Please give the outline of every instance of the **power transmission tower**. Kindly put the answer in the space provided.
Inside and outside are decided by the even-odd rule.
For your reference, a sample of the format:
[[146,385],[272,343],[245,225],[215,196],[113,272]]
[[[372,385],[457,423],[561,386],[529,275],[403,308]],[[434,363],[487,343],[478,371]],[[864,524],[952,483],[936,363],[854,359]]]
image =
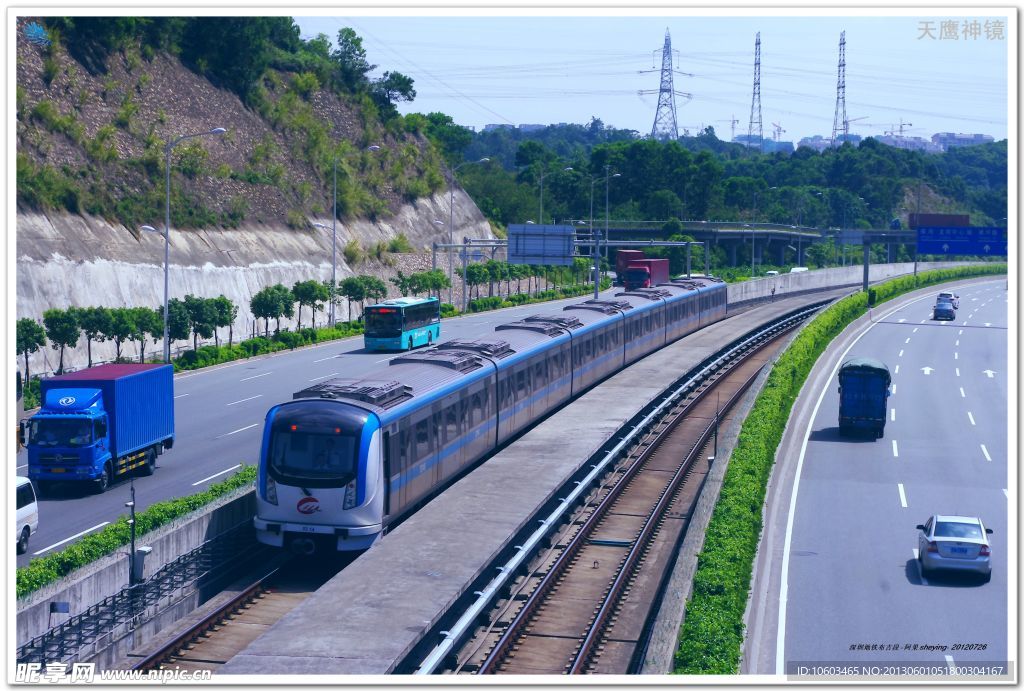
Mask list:
[[[670,140],[674,141],[678,139],[678,128],[676,116],[675,96],[682,96],[688,99],[692,97],[689,93],[675,91],[673,74],[677,73],[689,76],[693,75],[673,69],[673,53],[669,31],[666,29],[664,46],[662,50],[662,61],[660,85],[658,92],[658,102],[651,137],[660,140]],[[638,94],[654,94],[653,90],[640,90]]]
[[837,96],[832,137],[831,146],[836,146],[836,141],[839,134],[842,133],[844,142],[847,138],[848,132],[848,122],[846,114],[845,99],[845,30],[841,34],[839,49],[838,77],[837,88]]
[[761,104],[760,95],[760,34],[759,31],[756,35],[755,49],[754,78],[752,102],[748,132],[748,145],[753,145],[756,136],[757,147],[760,151],[764,150]]

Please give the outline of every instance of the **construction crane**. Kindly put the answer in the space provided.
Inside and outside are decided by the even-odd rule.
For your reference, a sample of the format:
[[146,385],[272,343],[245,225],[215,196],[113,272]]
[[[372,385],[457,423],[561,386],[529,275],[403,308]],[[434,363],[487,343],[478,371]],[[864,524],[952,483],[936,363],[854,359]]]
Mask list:
[[774,130],[774,139],[777,143],[779,140],[780,134],[787,131],[783,129],[779,123],[772,123]]
[[[851,119],[847,119],[845,122],[845,130],[849,133],[849,127],[850,123],[856,122],[858,121],[867,119],[868,116],[862,116],[862,117]],[[867,123],[864,124],[867,125]]]
[[897,135],[901,137],[904,136],[904,130],[913,126],[913,123],[904,123],[901,118],[899,123],[898,130],[896,125],[892,125],[892,129],[889,130],[884,133],[887,136],[892,136]]
[[714,122],[729,122],[731,126],[731,136],[730,141],[733,141],[735,138],[735,128],[739,121],[739,120],[735,118],[734,114],[731,119],[725,120],[717,120]]

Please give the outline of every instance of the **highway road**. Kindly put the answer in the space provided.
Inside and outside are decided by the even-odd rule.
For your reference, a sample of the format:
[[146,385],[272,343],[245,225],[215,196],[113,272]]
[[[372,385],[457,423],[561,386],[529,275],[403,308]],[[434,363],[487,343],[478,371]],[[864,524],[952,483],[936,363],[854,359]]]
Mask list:
[[[838,436],[838,386],[833,368],[821,396],[813,395],[810,425],[803,428],[804,447],[795,460],[797,482],[781,493],[781,504],[791,509],[788,524],[766,526],[779,537],[767,543],[784,546],[771,557],[780,573],[766,587],[763,573],[755,584],[755,612],[772,602],[779,608],[774,628],[755,614],[749,635],[763,635],[744,671],[790,675],[797,667],[867,665],[884,671],[887,665],[929,663],[947,671],[952,666],[981,664],[1006,665],[1013,621],[1008,621],[1008,543],[1010,483],[1008,463],[1008,303],[1004,279],[959,286],[960,306],[955,322],[931,322],[931,307],[939,287],[895,310],[884,308],[835,363],[862,355],[883,360],[894,374],[888,420],[883,439],[851,439]],[[977,515],[991,528],[993,575],[990,583],[959,575],[923,578],[916,560],[917,525],[934,513]]]
[[[272,405],[291,399],[293,392],[328,378],[359,376],[372,366],[380,366],[400,354],[365,351],[361,336],[179,374],[175,378],[175,447],[160,457],[155,475],[134,480],[137,510],[142,510],[158,501],[193,494],[231,475],[243,463],[253,465],[257,462],[264,416]],[[26,566],[31,558],[46,555],[106,526],[125,513],[124,503],[129,500],[129,482],[125,480],[112,485],[106,493],[94,496],[88,489],[69,485],[40,500],[40,525],[25,555],[18,555],[17,566]],[[585,296],[443,320],[441,339],[468,338],[491,332],[496,325],[585,300]],[[23,449],[17,456],[17,474],[27,475],[27,453]],[[622,288],[614,288],[601,294],[605,297]]]

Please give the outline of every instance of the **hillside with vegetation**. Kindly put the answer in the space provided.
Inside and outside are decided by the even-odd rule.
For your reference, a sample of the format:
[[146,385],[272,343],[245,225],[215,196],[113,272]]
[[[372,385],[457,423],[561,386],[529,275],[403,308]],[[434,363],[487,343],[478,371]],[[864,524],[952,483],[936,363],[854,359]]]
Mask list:
[[[338,218],[386,217],[402,205],[445,188],[441,157],[428,138],[429,120],[424,116],[402,117],[394,104],[416,97],[412,80],[395,71],[374,79],[360,38],[350,29],[341,29],[333,46],[326,35],[303,41],[291,18],[201,17],[104,18],[100,17],[20,19],[17,52],[17,187],[19,208],[92,214],[131,228],[163,218],[166,144],[182,135],[225,128],[226,134],[185,140],[173,149],[171,223],[175,228],[234,227],[246,221],[305,228],[309,216],[331,215],[334,164],[337,160]],[[45,27],[48,46],[24,40],[24,28],[34,22]]]

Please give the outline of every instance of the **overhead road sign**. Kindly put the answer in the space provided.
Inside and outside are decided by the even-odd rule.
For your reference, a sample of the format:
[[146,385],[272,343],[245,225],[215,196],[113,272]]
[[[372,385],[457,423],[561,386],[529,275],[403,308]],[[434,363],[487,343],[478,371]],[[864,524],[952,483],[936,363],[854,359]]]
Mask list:
[[934,227],[918,227],[917,253],[922,254],[957,256],[1004,256],[1008,255],[1007,238],[1007,229],[1003,227]]
[[509,224],[508,229],[508,263],[515,264],[550,265],[571,266],[573,261],[576,230],[572,225]]

